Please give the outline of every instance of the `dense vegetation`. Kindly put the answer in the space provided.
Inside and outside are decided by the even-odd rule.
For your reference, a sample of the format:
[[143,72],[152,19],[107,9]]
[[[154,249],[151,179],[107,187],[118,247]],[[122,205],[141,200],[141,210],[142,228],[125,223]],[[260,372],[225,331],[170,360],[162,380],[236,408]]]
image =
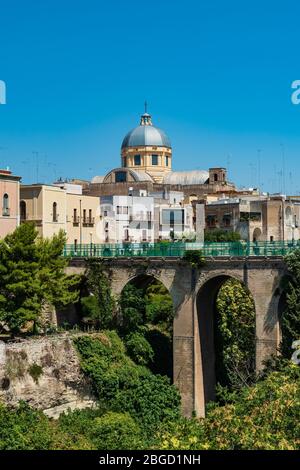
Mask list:
[[[300,449],[300,367],[290,362],[292,341],[300,339],[300,250],[285,258],[291,276],[285,286],[286,304],[281,320],[283,337],[282,348],[283,357],[275,359],[259,378],[254,375],[255,312],[253,302],[246,289],[237,281],[230,279],[223,284],[217,296],[215,330],[217,362],[218,402],[208,404],[206,419],[185,419],[180,416],[180,399],[177,389],[171,384],[172,330],[174,311],[171,297],[163,285],[148,276],[142,276],[126,286],[119,298],[113,298],[110,287],[109,272],[100,262],[90,262],[86,281],[80,284],[81,301],[78,305],[82,315],[82,323],[92,325],[95,333],[74,335],[74,343],[79,355],[82,369],[91,381],[98,404],[97,408],[65,413],[56,422],[22,402],[14,411],[0,404],[0,449],[244,449]],[[2,326],[13,332],[36,330],[43,332],[42,311],[46,304],[63,305],[78,300],[78,278],[64,275],[65,261],[59,258],[65,237],[61,234],[51,240],[38,240],[34,226],[25,224],[0,243],[0,319]],[[201,253],[190,252],[185,258],[197,275],[203,263]],[[35,362],[30,373],[35,381],[42,372]]]
[[253,299],[244,286],[238,281],[234,279],[228,279],[222,286],[217,297],[216,302],[217,311],[216,314],[215,342],[216,352],[216,370],[218,382],[223,386],[227,386],[231,389],[239,389],[252,383],[255,378],[255,309]]
[[152,374],[149,370],[135,364],[126,356],[124,345],[114,332],[105,332],[92,336],[84,336],[75,341],[82,357],[82,367],[91,378],[99,399],[99,406],[95,409],[76,411],[61,415],[57,422],[47,418],[42,412],[30,409],[26,404],[21,403],[18,409],[10,410],[0,405],[0,449],[178,449],[300,449],[300,367],[283,361],[278,370],[272,372],[252,386],[228,395],[226,405],[222,406],[216,403],[209,405],[205,419],[185,419],[179,416],[179,399],[177,391],[166,379]]

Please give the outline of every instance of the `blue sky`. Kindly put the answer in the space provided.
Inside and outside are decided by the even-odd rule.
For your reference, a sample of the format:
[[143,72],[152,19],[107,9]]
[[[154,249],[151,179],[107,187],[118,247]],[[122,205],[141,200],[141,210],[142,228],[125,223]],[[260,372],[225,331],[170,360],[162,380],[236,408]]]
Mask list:
[[22,175],[25,182],[52,182],[55,176],[89,178],[94,175],[104,174],[110,169],[119,165],[121,141],[128,130],[137,125],[146,98],[155,124],[167,131],[173,146],[173,169],[205,169],[211,166],[229,166],[229,178],[240,186],[257,186],[259,182],[263,189],[275,192],[285,190],[289,193],[300,194],[300,106],[291,104],[291,82],[300,78],[300,4],[295,1],[276,2],[256,0],[250,2],[232,1],[167,0],[137,1],[68,0],[20,1],[0,2],[0,79],[7,83],[7,105],[0,105],[0,167],[10,166],[14,172]]

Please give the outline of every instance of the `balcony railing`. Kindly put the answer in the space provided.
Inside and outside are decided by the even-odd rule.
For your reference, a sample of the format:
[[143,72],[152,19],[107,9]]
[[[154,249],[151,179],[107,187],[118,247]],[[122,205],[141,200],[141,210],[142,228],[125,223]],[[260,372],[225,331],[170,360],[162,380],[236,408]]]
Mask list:
[[141,221],[149,222],[153,222],[153,219],[150,214],[130,214],[129,217],[129,221],[131,222],[136,221],[140,222]]
[[89,217],[87,218],[83,218],[83,226],[93,226],[95,222],[95,218],[93,217]]
[[[85,226],[93,226],[95,222],[95,217],[83,217],[82,220],[82,225]],[[73,216],[73,225],[79,225],[80,223],[80,216]]]

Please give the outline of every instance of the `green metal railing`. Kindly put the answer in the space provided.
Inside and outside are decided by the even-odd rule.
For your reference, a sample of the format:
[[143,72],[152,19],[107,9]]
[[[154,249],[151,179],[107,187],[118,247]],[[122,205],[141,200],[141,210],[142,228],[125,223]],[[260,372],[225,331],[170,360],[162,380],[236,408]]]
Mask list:
[[183,257],[187,250],[200,250],[205,257],[222,257],[249,256],[253,257],[260,256],[277,257],[283,256],[295,249],[300,248],[300,241],[253,242],[237,241],[239,242],[226,242],[218,243],[214,242],[198,243],[183,243],[179,242],[161,243],[134,243],[112,244],[97,244],[67,245],[64,247],[63,256],[70,257],[90,257],[107,258],[130,257]]

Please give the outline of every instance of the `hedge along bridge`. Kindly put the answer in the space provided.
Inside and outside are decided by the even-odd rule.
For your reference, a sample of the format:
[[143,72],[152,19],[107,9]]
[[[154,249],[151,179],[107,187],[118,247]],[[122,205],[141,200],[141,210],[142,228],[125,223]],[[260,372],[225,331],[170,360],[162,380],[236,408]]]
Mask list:
[[[182,410],[185,416],[191,416],[194,410],[197,416],[204,416],[206,403],[214,399],[216,379],[215,368],[215,337],[216,299],[219,291],[224,282],[231,278],[238,280],[245,286],[253,299],[256,316],[256,370],[261,370],[264,361],[277,352],[280,341],[280,331],[279,320],[284,304],[284,295],[281,289],[283,276],[287,275],[283,255],[296,247],[285,243],[261,244],[248,244],[242,252],[238,244],[205,244],[201,251],[207,256],[205,264],[198,269],[182,258],[187,246],[175,243],[162,247],[153,245],[143,248],[132,245],[129,252],[121,252],[124,248],[110,246],[110,255],[100,246],[91,246],[81,247],[82,251],[76,253],[72,252],[72,247],[66,247],[66,254],[75,256],[69,262],[67,273],[84,274],[90,250],[93,256],[104,264],[109,275],[113,294],[118,296],[129,282],[143,283],[152,278],[159,280],[169,291],[172,298],[175,311],[173,334],[173,377],[182,397]],[[256,246],[263,252],[256,255]]]
[[111,244],[98,244],[66,245],[64,249],[63,255],[73,257],[99,257],[103,258],[128,257],[183,257],[186,251],[191,250],[201,250],[204,257],[216,257],[220,256],[233,257],[263,256],[274,257],[283,256],[295,249],[300,247],[300,243],[291,241],[291,242],[280,241],[272,242],[246,242],[240,241],[238,242],[229,242],[217,243],[213,242],[207,243],[180,243],[176,242],[172,243],[133,243]]

